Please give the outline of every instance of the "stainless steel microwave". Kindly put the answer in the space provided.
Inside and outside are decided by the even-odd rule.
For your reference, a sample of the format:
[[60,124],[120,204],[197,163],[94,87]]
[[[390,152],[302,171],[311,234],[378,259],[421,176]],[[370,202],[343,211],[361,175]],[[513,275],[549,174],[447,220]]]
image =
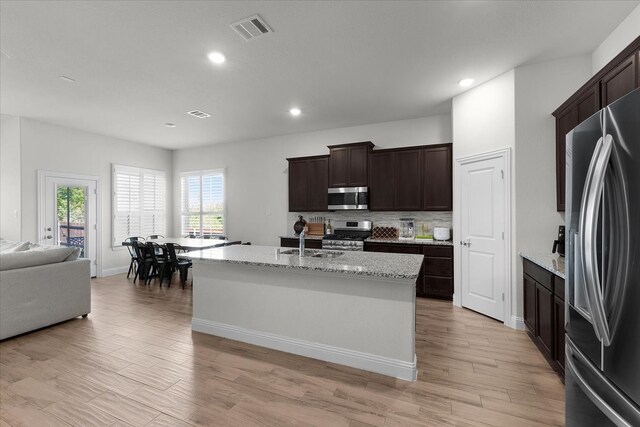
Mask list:
[[368,210],[368,187],[343,187],[341,188],[328,188],[328,210]]

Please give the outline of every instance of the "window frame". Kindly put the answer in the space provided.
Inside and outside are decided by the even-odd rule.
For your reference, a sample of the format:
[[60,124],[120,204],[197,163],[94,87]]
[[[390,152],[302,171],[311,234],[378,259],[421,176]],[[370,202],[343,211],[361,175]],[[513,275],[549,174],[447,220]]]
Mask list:
[[[117,209],[117,199],[118,195],[117,178],[119,174],[135,175],[138,179],[139,196],[138,207],[137,211],[129,210],[129,216],[133,212],[137,212],[138,220],[138,235],[145,238],[141,235],[145,226],[145,176],[152,175],[155,177],[162,177],[164,182],[163,199],[162,210],[154,209],[148,212],[153,212],[154,221],[159,214],[163,214],[163,229],[154,230],[153,234],[157,234],[166,235],[169,213],[167,208],[168,194],[167,190],[168,184],[166,171],[162,170],[149,169],[113,163],[112,166],[112,197],[111,216],[112,222],[111,227],[112,249],[124,249],[121,242],[129,236],[125,236],[120,239],[117,235],[116,223],[118,214]],[[154,200],[157,194],[154,184]],[[131,205],[131,199],[129,199],[129,205]]]
[[[222,222],[222,235],[226,237],[227,229],[227,191],[226,168],[221,168],[217,169],[213,169],[189,171],[180,172],[179,176],[180,198],[179,204],[180,230],[180,235],[183,236],[187,234],[183,228],[184,224],[184,217],[197,214],[200,218],[199,222],[200,226],[200,234],[202,237],[203,219],[203,215],[208,214],[217,214],[221,213],[223,219]],[[220,175],[222,176],[222,211],[203,211],[203,176]],[[189,177],[200,177],[199,194],[199,211],[196,213],[188,211],[188,201],[187,204],[187,211],[183,210],[183,187],[182,180]]]

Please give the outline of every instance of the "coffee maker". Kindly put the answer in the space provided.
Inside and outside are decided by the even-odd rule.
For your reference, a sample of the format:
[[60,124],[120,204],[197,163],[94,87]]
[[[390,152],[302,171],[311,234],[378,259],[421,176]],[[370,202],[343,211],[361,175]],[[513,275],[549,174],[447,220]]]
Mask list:
[[554,240],[552,251],[552,253],[556,253],[557,252],[560,256],[564,257],[565,255],[565,227],[566,226],[563,225],[559,226],[559,227],[557,240]]

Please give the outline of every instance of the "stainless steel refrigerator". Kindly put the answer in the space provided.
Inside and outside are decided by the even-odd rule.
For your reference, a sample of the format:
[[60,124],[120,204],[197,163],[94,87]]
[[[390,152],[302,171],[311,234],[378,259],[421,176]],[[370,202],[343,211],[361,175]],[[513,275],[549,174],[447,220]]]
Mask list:
[[566,293],[565,297],[566,341],[566,423],[567,427],[640,426],[640,88],[597,112],[567,134],[566,171]]

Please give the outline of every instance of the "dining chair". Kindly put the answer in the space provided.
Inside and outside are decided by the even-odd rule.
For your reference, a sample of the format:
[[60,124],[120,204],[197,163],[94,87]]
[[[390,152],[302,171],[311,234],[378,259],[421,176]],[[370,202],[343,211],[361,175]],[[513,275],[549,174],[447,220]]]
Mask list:
[[142,240],[144,241],[144,238],[136,236],[132,236],[125,239],[126,246],[130,254],[131,259],[127,275],[127,278],[129,278],[131,272],[134,272],[134,277],[137,270],[137,255],[134,247],[133,246],[132,242]]
[[151,257],[153,269],[152,273],[148,275],[145,283],[150,284],[152,277],[160,277],[160,282],[159,286],[161,287],[165,277],[169,277],[170,282],[170,277],[169,273],[171,273],[170,263],[166,253],[166,249],[164,245],[159,245],[154,242],[146,242],[147,252]]
[[139,278],[146,281],[147,276],[149,275],[151,270],[153,266],[153,262],[152,258],[148,254],[147,247],[144,241],[137,240],[133,240],[131,243],[133,247],[136,254],[136,260],[137,268],[135,269],[135,273],[133,282],[135,283],[137,278]]
[[153,239],[165,238],[165,236],[157,234],[155,235],[151,235],[147,236],[146,240]]
[[[178,255],[179,252],[187,252],[181,245],[172,243],[168,243],[164,246],[166,246],[169,255],[169,259],[171,264],[172,272],[176,270],[179,271],[181,284],[181,287],[184,288],[186,283],[189,268],[192,267],[192,260],[184,258],[179,258]],[[193,277],[192,279],[192,286],[193,284]]]

